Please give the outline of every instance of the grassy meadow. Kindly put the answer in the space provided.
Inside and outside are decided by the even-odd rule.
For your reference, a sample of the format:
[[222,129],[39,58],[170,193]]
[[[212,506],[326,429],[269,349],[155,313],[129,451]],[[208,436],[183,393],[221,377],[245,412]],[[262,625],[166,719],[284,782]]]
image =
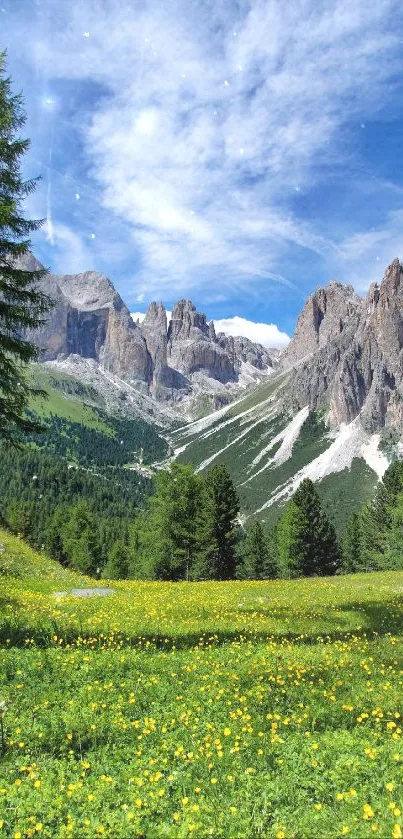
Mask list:
[[8,707],[3,715],[5,747],[0,757],[0,837],[29,837],[207,837],[403,837],[403,782],[402,703],[403,663],[403,571],[314,580],[231,583],[112,583],[116,593],[106,598],[54,597],[54,593],[85,585],[101,585],[67,571],[27,548],[23,543],[0,530],[0,701]]

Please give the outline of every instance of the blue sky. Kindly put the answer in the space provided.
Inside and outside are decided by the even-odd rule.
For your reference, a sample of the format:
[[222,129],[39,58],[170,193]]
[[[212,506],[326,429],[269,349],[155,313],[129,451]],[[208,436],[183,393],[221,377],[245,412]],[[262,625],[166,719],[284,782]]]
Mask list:
[[132,310],[142,311],[151,299],[162,300],[169,309],[178,297],[189,297],[211,318],[241,318],[276,325],[290,334],[305,298],[315,288],[335,278],[351,283],[361,294],[395,256],[403,256],[403,20],[400,3],[389,0],[368,4],[367,0],[288,0],[71,0],[0,0],[0,48],[8,49],[8,66],[16,87],[24,92],[32,145],[24,166],[27,175],[42,174],[41,184],[29,203],[28,212],[48,220],[35,242],[35,252],[53,271],[69,273],[93,268],[109,275]]

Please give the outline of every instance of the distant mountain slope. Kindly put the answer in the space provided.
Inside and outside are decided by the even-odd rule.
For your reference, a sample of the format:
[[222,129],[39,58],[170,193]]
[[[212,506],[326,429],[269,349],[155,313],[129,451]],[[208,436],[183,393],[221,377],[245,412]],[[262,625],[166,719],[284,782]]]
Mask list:
[[109,413],[107,405],[97,390],[70,376],[42,365],[31,365],[30,372],[32,383],[45,391],[47,398],[37,397],[31,398],[30,409],[35,415],[41,418],[43,425],[43,431],[27,439],[37,447],[57,452],[61,455],[82,465],[98,467],[102,465],[111,467],[142,462],[146,464],[161,460],[168,453],[169,445],[165,435],[158,426],[137,416],[127,417],[124,411],[120,413]]
[[[243,520],[256,516],[263,520],[271,521],[276,518],[278,508],[286,502],[305,476],[321,482],[324,497],[330,508],[336,501],[339,508],[337,515],[340,525],[356,506],[370,496],[378,479],[386,469],[388,462],[385,454],[379,450],[381,435],[365,431],[358,418],[349,424],[331,428],[326,424],[326,413],[310,412],[309,405],[290,407],[290,390],[292,386],[292,371],[272,376],[269,383],[261,386],[243,399],[199,421],[174,431],[171,436],[174,442],[176,460],[193,463],[197,470],[204,470],[216,463],[225,463],[233,476],[239,491]],[[350,504],[344,503],[350,492]],[[343,485],[347,494],[343,499]]]

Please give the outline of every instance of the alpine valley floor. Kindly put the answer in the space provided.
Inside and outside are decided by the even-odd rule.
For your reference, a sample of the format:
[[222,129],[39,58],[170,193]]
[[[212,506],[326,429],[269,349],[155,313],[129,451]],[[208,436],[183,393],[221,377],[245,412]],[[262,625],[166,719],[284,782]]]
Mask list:
[[55,598],[54,593],[100,584],[66,570],[26,547],[22,541],[0,531],[0,574],[0,702],[4,703],[4,749],[0,757],[0,837],[28,837],[174,837],[201,836],[228,837],[402,837],[403,748],[402,743],[403,571],[312,580],[189,584],[113,582],[114,593],[108,597],[76,598],[72,595]]

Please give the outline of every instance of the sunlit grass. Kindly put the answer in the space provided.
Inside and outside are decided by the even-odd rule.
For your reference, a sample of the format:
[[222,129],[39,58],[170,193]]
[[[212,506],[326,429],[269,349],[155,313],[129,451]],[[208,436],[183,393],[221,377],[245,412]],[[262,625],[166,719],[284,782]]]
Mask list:
[[[1,578],[1,642],[0,697],[10,709],[4,714],[6,749],[0,760],[0,836],[95,837],[163,836],[276,837],[402,836],[403,749],[401,738],[403,572],[291,582],[167,584],[163,583],[113,583],[115,594],[106,598],[54,598],[51,592],[77,585],[77,577],[12,541],[6,544],[1,536],[3,568],[11,551],[20,551],[25,572],[15,579],[16,555]],[[37,573],[46,577],[41,586],[35,583]]]

